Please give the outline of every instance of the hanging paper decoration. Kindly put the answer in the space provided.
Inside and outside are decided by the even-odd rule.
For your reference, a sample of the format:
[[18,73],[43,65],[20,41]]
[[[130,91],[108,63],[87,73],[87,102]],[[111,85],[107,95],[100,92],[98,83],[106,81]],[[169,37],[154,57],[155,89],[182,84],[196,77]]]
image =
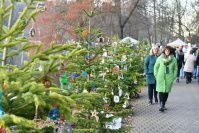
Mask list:
[[38,3],[36,7],[38,11],[45,11],[46,8],[44,3],[39,3],[39,5]]
[[122,95],[122,89],[119,88],[119,97],[123,96]]
[[114,102],[117,103],[119,102],[119,96],[116,96],[115,94],[114,98]]
[[55,126],[53,133],[72,133],[72,129],[71,125],[74,127],[75,125],[74,123],[73,125],[71,124],[70,126],[70,123],[68,121],[64,120],[65,121],[61,120],[57,120],[56,124],[56,128]]
[[71,90],[71,86],[69,84],[67,87],[69,91]]
[[110,104],[109,106],[109,104],[105,104],[104,107],[104,109],[108,111],[109,109]]
[[127,59],[126,55],[123,55],[121,60],[124,61],[128,60]]
[[115,66],[113,69],[113,73],[116,74],[117,74],[121,71],[120,70],[118,66]]
[[103,100],[106,104],[108,102],[108,98],[107,97],[103,97]]
[[66,73],[63,73],[61,77],[61,81],[59,82],[64,83],[69,83]]
[[77,85],[76,90],[77,95],[80,91],[80,89]]
[[97,122],[99,121],[99,117],[97,116],[98,112],[95,110],[90,112],[92,113],[92,116],[90,117],[95,117]]
[[125,108],[127,107],[127,102],[125,101],[122,107]]
[[137,84],[137,79],[136,80],[135,78],[134,83]]
[[86,71],[82,71],[82,75],[87,75]]
[[93,92],[97,92],[97,88],[95,88],[94,87]]
[[[120,117],[118,118],[112,118],[114,119],[110,122],[106,122],[105,125],[105,127],[109,129],[120,129],[122,124],[121,125],[122,118]],[[107,118],[114,116],[114,115],[111,114],[107,114],[106,117]]]
[[82,33],[82,36],[87,36],[87,31],[85,29]]
[[2,109],[2,92],[0,92],[0,119],[5,113]]
[[127,93],[125,93],[124,98],[130,99],[129,96],[129,94]]
[[46,88],[47,88],[51,87],[52,83],[50,80],[51,79],[45,78],[44,78],[42,82],[42,84],[44,84]]
[[125,64],[124,69],[125,70],[127,70],[127,66]]
[[95,84],[91,84],[91,88],[94,89],[95,88]]
[[123,81],[127,81],[127,80],[126,76],[123,80]]
[[72,76],[73,77],[77,77],[77,74],[76,73],[72,73],[71,77]]
[[84,88],[83,93],[87,93],[89,92],[85,89]]
[[29,32],[30,37],[34,37],[35,35],[35,29],[32,27]]
[[106,49],[103,49],[103,56],[108,56],[108,53]]
[[3,127],[2,128],[0,124],[0,133],[6,133],[6,128]]
[[71,63],[68,61],[65,62],[66,64],[67,65]]
[[58,109],[57,108],[53,108],[49,111],[48,116],[49,118],[54,120],[60,117],[60,113]]
[[69,126],[71,126],[71,128],[75,128],[75,123],[73,123]]

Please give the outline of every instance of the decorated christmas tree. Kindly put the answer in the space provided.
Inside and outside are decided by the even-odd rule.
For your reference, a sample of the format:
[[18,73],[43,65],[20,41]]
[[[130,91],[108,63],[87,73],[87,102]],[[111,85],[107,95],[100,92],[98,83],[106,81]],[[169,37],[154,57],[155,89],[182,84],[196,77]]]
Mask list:
[[[0,70],[0,130],[3,132],[46,132],[62,132],[122,132],[128,130],[133,127],[121,127],[122,118],[132,110],[128,108],[130,100],[132,94],[137,93],[139,88],[144,85],[142,73],[143,66],[143,57],[140,52],[146,48],[141,45],[130,47],[130,44],[125,44],[114,38],[110,38],[110,42],[104,41],[107,39],[101,30],[93,28],[92,24],[88,23],[87,27],[79,27],[73,31],[79,35],[81,39],[71,44],[58,44],[50,43],[48,48],[44,47],[43,43],[33,44],[23,36],[21,34],[30,21],[35,21],[35,15],[46,9],[44,3],[37,3],[38,0],[23,1],[26,5],[13,25],[3,25],[3,21],[8,17],[11,18],[15,3],[20,1],[11,1],[10,5],[5,5],[5,0],[2,0],[0,11],[0,51],[2,54]],[[24,62],[22,66],[18,66],[7,64],[7,58],[16,56],[25,51],[29,53],[29,60]],[[91,11],[81,10],[90,20],[97,12]],[[33,38],[37,31],[31,27],[29,35]],[[18,46],[16,51],[9,51],[9,49]],[[50,76],[54,73],[59,76]],[[59,83],[53,82],[58,79]]]
[[[71,116],[71,110],[69,106],[76,103],[74,100],[69,97],[62,95],[59,86],[53,83],[54,77],[49,76],[50,73],[55,73],[59,71],[60,64],[68,59],[81,53],[84,49],[80,50],[76,49],[76,44],[56,44],[51,43],[49,48],[41,51],[43,44],[33,44],[23,36],[20,35],[31,20],[35,20],[35,15],[39,13],[39,11],[45,7],[37,6],[36,7],[38,0],[23,1],[26,6],[24,7],[23,11],[19,13],[19,17],[18,18],[13,25],[3,25],[3,21],[7,18],[12,18],[12,13],[14,9],[15,3],[20,1],[11,1],[10,5],[5,5],[5,0],[1,0],[0,13],[1,11],[0,20],[0,47],[2,56],[0,59],[2,63],[0,70],[0,77],[1,75],[0,84],[0,128],[2,132],[6,131],[8,132],[12,131],[25,132],[41,132],[42,127],[38,127],[37,121],[41,120],[45,120],[48,116],[48,118],[60,118],[70,120]],[[29,61],[24,61],[24,64],[20,67],[12,65],[6,63],[8,57],[13,57],[18,55],[24,51],[29,52],[32,48],[35,52],[29,53]],[[10,52],[9,49],[18,45],[18,49]],[[68,51],[64,54],[59,52],[64,50]],[[33,34],[31,31],[30,36],[34,37],[35,31]],[[59,111],[55,112],[55,109]],[[45,125],[49,127],[49,124]]]

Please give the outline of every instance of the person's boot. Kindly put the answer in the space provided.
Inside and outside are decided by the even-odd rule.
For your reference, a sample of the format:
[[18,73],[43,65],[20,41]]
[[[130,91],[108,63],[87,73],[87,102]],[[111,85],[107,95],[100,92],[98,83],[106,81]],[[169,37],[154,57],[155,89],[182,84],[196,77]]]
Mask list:
[[160,107],[159,111],[164,112],[164,106],[162,102],[160,102]]
[[176,79],[176,83],[179,83],[179,79]]
[[158,99],[156,97],[155,99],[155,103],[158,103]]
[[152,99],[149,99],[149,101],[148,105],[152,105],[153,104]]

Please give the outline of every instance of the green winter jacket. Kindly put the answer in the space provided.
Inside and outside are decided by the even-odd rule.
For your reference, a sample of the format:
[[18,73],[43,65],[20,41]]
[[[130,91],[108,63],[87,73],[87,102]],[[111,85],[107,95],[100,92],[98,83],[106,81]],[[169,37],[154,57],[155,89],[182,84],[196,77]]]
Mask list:
[[157,58],[157,56],[153,55],[148,55],[146,58],[145,62],[144,63],[144,72],[146,75],[146,80],[147,84],[155,84],[154,68],[155,63]]
[[154,68],[154,75],[156,78],[156,91],[160,92],[164,92],[168,93],[171,92],[171,88],[174,80],[175,80],[177,73],[178,69],[177,65],[177,61],[175,57],[172,54],[171,57],[172,55],[172,60],[168,66],[169,68],[169,73],[167,74],[165,73],[166,67],[163,62],[162,59],[163,53],[161,56],[160,55],[156,61]]

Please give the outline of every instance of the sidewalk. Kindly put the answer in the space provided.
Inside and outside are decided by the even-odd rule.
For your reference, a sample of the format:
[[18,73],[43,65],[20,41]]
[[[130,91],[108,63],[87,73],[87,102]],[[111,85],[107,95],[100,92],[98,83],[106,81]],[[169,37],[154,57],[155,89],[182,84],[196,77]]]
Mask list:
[[174,82],[171,93],[169,95],[168,100],[165,106],[169,109],[162,112],[160,112],[159,109],[160,106],[158,102],[158,104],[148,105],[147,87],[144,87],[139,99],[133,110],[132,124],[135,128],[128,132],[131,133],[199,133],[199,86],[197,82],[197,79],[193,79],[191,84],[187,84],[185,83],[185,79],[180,79],[180,83],[176,83],[174,80]]

